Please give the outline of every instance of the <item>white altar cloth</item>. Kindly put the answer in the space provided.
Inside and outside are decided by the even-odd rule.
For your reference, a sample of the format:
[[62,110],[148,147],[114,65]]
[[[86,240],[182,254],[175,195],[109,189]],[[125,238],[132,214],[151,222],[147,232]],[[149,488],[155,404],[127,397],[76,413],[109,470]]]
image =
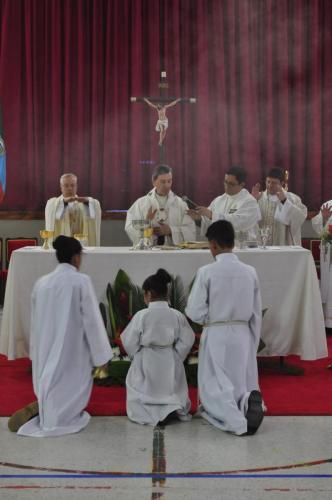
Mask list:
[[[277,356],[296,354],[305,360],[313,360],[327,356],[327,348],[323,314],[318,280],[312,256],[309,251],[300,247],[269,247],[265,249],[254,249],[236,250],[235,254],[244,262],[256,268],[261,287],[263,306],[267,311],[263,320],[262,338],[266,345],[260,355]],[[187,292],[197,269],[213,260],[208,250],[169,250],[133,251],[126,247],[100,247],[84,249],[81,271],[90,275],[97,294],[98,300],[106,303],[106,285],[113,282],[119,269],[123,269],[136,285],[141,285],[146,277],[162,267],[172,274],[181,276]],[[46,251],[38,247],[27,247],[13,252],[9,267],[0,336],[0,352],[11,359],[29,356],[30,295],[34,284],[39,277],[50,272],[56,265],[55,251],[51,250]],[[49,320],[56,321],[56,317]]]

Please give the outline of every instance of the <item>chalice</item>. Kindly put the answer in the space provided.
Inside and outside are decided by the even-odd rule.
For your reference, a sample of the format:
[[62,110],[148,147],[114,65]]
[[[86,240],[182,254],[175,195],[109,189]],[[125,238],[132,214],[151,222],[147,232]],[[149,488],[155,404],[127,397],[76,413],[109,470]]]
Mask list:
[[236,235],[236,246],[240,249],[244,249],[246,246],[247,233],[243,231],[238,231]]
[[270,233],[270,228],[268,227],[264,227],[260,229],[260,233],[262,244],[262,249],[266,249],[267,243],[269,239]]
[[140,238],[139,242],[135,245],[134,244],[133,249],[138,250],[145,250],[150,248],[151,246],[150,242],[151,234],[151,224],[149,220],[147,219],[138,219],[132,221],[133,228],[140,232]]
[[44,241],[42,248],[42,249],[46,250],[49,250],[50,246],[49,245],[49,238],[52,238],[54,235],[54,231],[47,230],[43,229],[44,230],[40,230],[40,235],[41,237]]

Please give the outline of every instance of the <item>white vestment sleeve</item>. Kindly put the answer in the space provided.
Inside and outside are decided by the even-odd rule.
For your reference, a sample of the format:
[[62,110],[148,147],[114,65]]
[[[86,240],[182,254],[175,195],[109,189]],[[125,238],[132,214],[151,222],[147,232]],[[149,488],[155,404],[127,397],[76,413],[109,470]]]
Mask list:
[[88,204],[86,204],[84,205],[87,211],[87,216],[91,219],[95,219],[96,217],[95,205],[95,201],[93,198],[89,197],[88,198]]
[[65,205],[62,197],[61,197],[58,202],[55,214],[55,219],[59,220],[63,218],[68,206]]
[[208,289],[207,285],[204,281],[203,275],[201,271],[202,270],[198,270],[195,280],[188,299],[187,306],[185,310],[186,314],[191,320],[200,324],[206,323],[208,316]]
[[102,213],[99,201],[95,199],[89,197],[89,204],[87,207],[89,212],[88,216],[89,232],[94,232],[95,238],[95,245],[100,247],[100,239],[101,219]]
[[183,314],[179,314],[178,318],[179,322],[179,334],[174,346],[175,349],[179,355],[183,362],[189,353],[195,339],[195,335],[188,322],[186,318]]
[[311,220],[313,228],[320,237],[323,231],[323,218],[321,212],[320,212],[314,217]]
[[260,211],[258,207],[257,201],[254,199],[249,199],[242,204],[234,213],[220,213],[212,208],[212,222],[219,220],[226,220],[230,222],[233,226],[235,231],[246,231],[255,226],[260,219]]
[[142,218],[139,208],[138,200],[128,209],[127,213],[125,226],[125,230],[128,236],[132,242],[134,244],[138,243],[140,236],[140,235],[139,231],[134,228],[132,224],[132,221],[144,218],[143,216]]
[[261,295],[257,275],[255,272],[255,288],[254,293],[253,312],[251,317],[249,321],[249,327],[254,339],[255,346],[256,352],[258,348],[261,335],[262,317],[262,304]]
[[85,335],[88,344],[93,365],[96,366],[100,366],[108,362],[113,356],[112,350],[109,342],[103,321],[101,315],[96,297],[91,280],[87,275],[82,289],[81,302],[83,322]]
[[184,212],[181,223],[180,225],[175,225],[169,224],[172,234],[172,239],[174,244],[177,245],[185,241],[196,241],[196,227],[195,223],[192,218],[185,213]]
[[135,354],[140,348],[141,333],[142,333],[139,319],[139,315],[136,314],[124,330],[120,335],[123,346],[130,358],[132,358]]
[[34,333],[35,329],[34,330],[35,316],[35,305],[36,301],[35,292],[35,288],[34,286],[31,296],[30,304],[31,304],[30,326],[30,330],[31,334],[30,333],[29,350],[29,357],[31,361],[33,360],[34,356],[34,352],[36,340],[34,337]]
[[307,206],[303,205],[300,199],[297,196],[292,199],[287,198],[284,204],[278,203],[275,214],[275,219],[283,224],[290,227],[291,233],[294,239],[295,239],[297,233],[300,229],[307,216]]
[[58,200],[57,198],[52,198],[47,201],[45,209],[45,229],[50,231],[54,231],[56,213]]

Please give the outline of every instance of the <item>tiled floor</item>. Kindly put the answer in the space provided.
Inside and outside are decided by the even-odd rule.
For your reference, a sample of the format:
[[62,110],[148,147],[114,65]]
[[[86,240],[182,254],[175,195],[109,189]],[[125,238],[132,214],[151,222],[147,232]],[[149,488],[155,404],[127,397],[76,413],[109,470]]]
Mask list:
[[183,499],[268,499],[314,500],[332,499],[332,417],[267,417],[256,436],[236,437],[218,430],[199,418],[195,418],[189,423],[175,423],[163,428],[152,428],[134,424],[125,417],[94,417],[84,431],[75,435],[57,438],[24,438],[11,433],[7,430],[7,419],[0,418],[0,498],[26,500],[51,499],[158,499],[168,500]]

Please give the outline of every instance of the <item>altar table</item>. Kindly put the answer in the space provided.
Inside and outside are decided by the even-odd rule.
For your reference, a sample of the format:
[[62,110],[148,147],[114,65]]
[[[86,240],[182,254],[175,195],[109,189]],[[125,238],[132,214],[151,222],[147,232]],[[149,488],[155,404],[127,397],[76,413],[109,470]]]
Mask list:
[[[295,353],[305,360],[313,360],[327,356],[327,348],[323,314],[318,280],[311,252],[301,247],[269,247],[265,249],[247,249],[234,251],[240,260],[255,267],[260,281],[263,306],[267,310],[263,320],[262,338],[266,346],[260,354],[266,356],[283,356]],[[213,261],[209,250],[163,250],[133,251],[126,247],[99,247],[84,249],[81,271],[91,277],[99,301],[106,303],[106,285],[113,282],[119,269],[123,269],[134,283],[141,286],[145,278],[162,266],[170,273],[181,277],[187,294],[191,282],[198,268]],[[54,250],[44,250],[39,247],[28,247],[12,252],[8,274],[0,337],[0,352],[11,359],[29,356],[30,295],[34,284],[39,277],[52,271],[57,263]],[[55,317],[48,320],[55,321]]]

